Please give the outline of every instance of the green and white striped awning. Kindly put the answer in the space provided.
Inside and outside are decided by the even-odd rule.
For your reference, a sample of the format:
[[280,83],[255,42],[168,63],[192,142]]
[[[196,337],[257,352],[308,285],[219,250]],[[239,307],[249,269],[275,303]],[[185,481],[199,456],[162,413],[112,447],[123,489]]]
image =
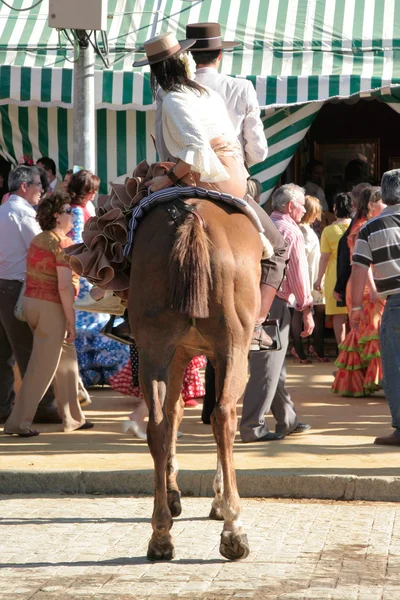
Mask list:
[[[253,168],[253,172],[262,182],[265,200],[287,166],[323,103],[334,98],[377,97],[397,107],[400,73],[400,0],[108,0],[108,33],[111,68],[106,70],[99,59],[96,65],[95,84],[97,116],[97,171],[102,180],[103,192],[108,182],[132,170],[137,161],[146,158],[152,161],[155,157],[149,133],[154,131],[154,115],[148,69],[131,69],[136,56],[132,50],[153,35],[169,30],[176,32],[178,38],[183,39],[187,22],[220,21],[224,40],[239,40],[243,44],[233,52],[224,54],[222,72],[250,79],[256,88],[260,106],[265,109],[264,124],[270,153],[265,162]],[[72,164],[73,49],[65,38],[47,26],[48,0],[30,11],[18,13],[0,3],[0,153],[14,162],[23,154],[32,154],[35,159],[44,154],[54,157],[62,174]],[[30,7],[32,0],[8,0],[16,8]]]
[[[145,110],[153,107],[147,70],[132,70],[133,49],[152,35],[169,30],[175,31],[180,38],[185,37],[185,27],[188,22],[217,21],[221,23],[224,39],[237,39],[243,45],[231,53],[225,53],[222,68],[224,73],[249,78],[254,82],[261,107],[293,105],[362,93],[400,83],[400,17],[400,0],[134,0],[108,0],[108,34],[110,49],[111,69],[107,70],[98,61],[96,75],[96,107],[114,110],[129,109]],[[28,105],[71,107],[72,102],[72,68],[73,48],[62,35],[60,49],[58,32],[47,25],[48,0],[44,0],[40,5],[28,12],[18,13],[0,4],[0,102]],[[17,9],[29,6],[29,0],[10,0]]]

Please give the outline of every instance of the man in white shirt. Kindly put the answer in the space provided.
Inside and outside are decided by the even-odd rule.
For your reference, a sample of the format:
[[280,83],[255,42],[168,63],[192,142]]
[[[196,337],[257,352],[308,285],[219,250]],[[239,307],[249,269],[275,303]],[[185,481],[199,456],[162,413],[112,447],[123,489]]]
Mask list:
[[50,193],[57,191],[62,191],[62,186],[61,182],[57,179],[56,174],[56,166],[54,160],[48,157],[42,157],[37,161],[36,165],[43,168],[46,172],[49,180],[50,187],[48,191]]
[[[0,207],[0,422],[5,422],[10,412],[15,397],[13,364],[15,358],[22,378],[24,376],[29,360],[32,348],[33,336],[28,324],[15,318],[14,310],[26,273],[26,257],[31,241],[41,230],[36,220],[36,213],[33,207],[39,202],[42,191],[39,170],[35,167],[20,166],[10,173],[8,182],[10,194],[9,200]],[[35,422],[62,422],[54,405],[54,395],[50,389],[41,401],[35,418]]]
[[[190,50],[197,66],[195,77],[196,81],[216,91],[223,99],[241,145],[245,162],[248,167],[252,166],[266,159],[268,151],[263,125],[260,116],[260,108],[255,90],[250,81],[221,74],[218,71],[222,58],[222,50],[230,50],[241,44],[237,42],[222,41],[219,23],[198,23],[187,25],[186,30],[187,38],[197,40]],[[155,131],[156,135],[156,147],[161,160],[169,159],[169,153],[166,147],[162,131],[162,100],[158,94]]]

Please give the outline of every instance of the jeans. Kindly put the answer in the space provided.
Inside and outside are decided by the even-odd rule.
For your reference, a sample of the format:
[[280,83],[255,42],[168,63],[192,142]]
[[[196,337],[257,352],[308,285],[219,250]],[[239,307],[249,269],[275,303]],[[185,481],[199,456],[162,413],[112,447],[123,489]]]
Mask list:
[[382,384],[391,413],[392,419],[392,425],[396,432],[395,432],[400,438],[400,294],[395,294],[388,297],[382,318],[380,336],[383,377]]

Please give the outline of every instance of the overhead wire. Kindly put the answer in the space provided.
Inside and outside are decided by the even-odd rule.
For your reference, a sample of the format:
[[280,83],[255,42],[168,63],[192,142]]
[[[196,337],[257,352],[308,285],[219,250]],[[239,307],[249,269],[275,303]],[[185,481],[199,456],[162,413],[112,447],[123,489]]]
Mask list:
[[27,8],[19,9],[15,8],[9,4],[4,0],[0,0],[0,2],[12,10],[16,11],[17,12],[22,12],[31,10],[42,3],[43,1],[44,0],[39,0],[31,6]]
[[73,64],[77,62],[79,60],[80,54],[80,48],[79,44],[75,43],[72,44],[74,51],[74,57],[75,58],[71,59],[67,56],[66,50],[64,53],[64,48],[61,42],[61,31],[66,35],[67,39],[71,42],[68,35],[65,30],[57,30],[58,32],[59,48],[62,54],[64,59],[68,62]]
[[101,59],[105,67],[108,69],[110,65],[107,54],[109,53],[101,50],[98,44],[96,33],[94,35],[94,42],[89,35],[89,41],[95,51],[95,52]]

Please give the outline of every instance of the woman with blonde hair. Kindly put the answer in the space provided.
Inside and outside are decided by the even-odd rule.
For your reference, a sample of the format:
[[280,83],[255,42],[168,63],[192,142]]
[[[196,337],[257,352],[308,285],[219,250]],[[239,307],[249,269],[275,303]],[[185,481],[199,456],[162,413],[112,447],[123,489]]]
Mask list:
[[[319,291],[313,290],[313,284],[317,277],[321,253],[319,239],[312,227],[315,221],[321,221],[322,209],[319,199],[315,197],[307,195],[305,198],[305,213],[299,225],[304,237],[305,243],[305,249],[309,272],[310,283],[313,299],[315,328],[313,334],[313,345],[309,347],[310,353],[320,362],[328,362],[329,360],[324,355],[324,335],[325,313],[325,302],[323,288]],[[301,335],[302,327],[302,313],[298,311],[294,310],[292,321],[292,334],[294,345],[291,352],[295,359],[300,361],[301,364],[308,364],[311,362],[307,357],[304,351]]]

